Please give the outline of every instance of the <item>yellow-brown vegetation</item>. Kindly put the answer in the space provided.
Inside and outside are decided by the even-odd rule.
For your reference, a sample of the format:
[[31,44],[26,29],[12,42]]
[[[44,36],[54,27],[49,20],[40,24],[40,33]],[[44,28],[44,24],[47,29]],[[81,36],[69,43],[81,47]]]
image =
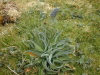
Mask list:
[[15,2],[11,1],[10,2],[2,3],[0,3],[0,24],[5,25],[7,23],[11,23],[14,22],[12,23],[16,22],[16,21],[20,16],[20,12]]

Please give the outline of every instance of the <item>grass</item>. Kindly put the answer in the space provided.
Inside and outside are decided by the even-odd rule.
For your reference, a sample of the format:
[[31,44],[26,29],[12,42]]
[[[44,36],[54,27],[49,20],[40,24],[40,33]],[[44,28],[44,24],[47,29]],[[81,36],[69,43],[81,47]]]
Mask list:
[[[43,19],[41,19],[41,15],[39,14],[43,11],[39,10],[35,10],[37,9],[35,7],[31,8],[30,8],[28,12],[27,11],[23,13],[20,19],[16,24],[15,28],[11,31],[8,32],[10,33],[3,35],[5,36],[0,36],[0,50],[1,50],[7,47],[12,46],[16,46],[21,49],[20,50],[24,51],[28,48],[24,47],[24,46],[22,42],[23,40],[27,39],[27,37],[26,33],[30,32],[30,31],[40,27],[44,27],[58,29],[56,30],[62,31],[62,38],[68,37],[72,39],[72,44],[76,46],[77,43],[79,47],[77,50],[85,56],[85,58],[81,56],[80,56],[74,59],[79,59],[85,62],[83,62],[83,63],[79,65],[80,64],[74,64],[74,65],[76,69],[74,73],[72,74],[77,75],[100,75],[100,59],[99,61],[100,55],[100,19],[100,4],[99,6],[100,1],[94,0],[93,1],[89,0],[84,0],[85,2],[85,6],[83,2],[83,4],[78,5],[78,3],[77,3],[73,4],[72,2],[74,1],[70,1],[66,2],[66,0],[65,0],[61,2],[61,0],[56,0],[54,3],[54,0],[43,0],[46,2],[55,7],[60,7],[60,11],[57,15],[54,22],[51,19],[49,15],[50,12],[46,14],[45,13],[46,17]],[[9,72],[9,75],[13,75],[10,71],[4,68],[0,68],[0,75],[7,75]],[[90,66],[89,64],[85,64],[86,60],[92,60],[88,63],[90,63]],[[92,7],[88,8],[90,7],[87,5],[92,5]],[[79,3],[81,3],[82,0],[78,0],[80,1]],[[8,62],[12,63],[11,60]],[[21,2],[17,0],[15,0],[18,2]],[[22,0],[23,2],[24,2],[24,0]],[[88,67],[83,67],[86,66]],[[66,75],[66,73],[64,74]]]

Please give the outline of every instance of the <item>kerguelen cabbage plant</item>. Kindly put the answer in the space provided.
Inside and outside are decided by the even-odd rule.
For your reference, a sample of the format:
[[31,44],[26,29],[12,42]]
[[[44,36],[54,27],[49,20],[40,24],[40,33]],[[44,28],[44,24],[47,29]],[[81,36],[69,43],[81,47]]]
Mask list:
[[72,51],[74,51],[72,46],[69,44],[71,43],[70,39],[66,38],[65,39],[61,39],[61,32],[59,32],[55,30],[51,29],[52,30],[47,29],[43,29],[39,28],[41,29],[37,29],[29,33],[28,34],[28,40],[26,41],[27,43],[24,42],[25,46],[27,46],[29,50],[26,51],[26,53],[28,53],[32,59],[30,59],[30,61],[34,61],[30,64],[37,66],[39,69],[39,75],[44,75],[43,73],[47,74],[45,75],[50,74],[58,74],[60,72],[64,72],[68,70],[73,70],[73,68],[70,68],[72,67],[67,65],[71,65],[69,64],[73,62],[72,56],[74,52]]

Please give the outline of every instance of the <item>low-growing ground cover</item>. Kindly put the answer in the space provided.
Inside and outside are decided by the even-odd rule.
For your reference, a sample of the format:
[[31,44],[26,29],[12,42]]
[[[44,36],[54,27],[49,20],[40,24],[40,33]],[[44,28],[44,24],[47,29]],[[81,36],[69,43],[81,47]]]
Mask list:
[[[61,39],[68,38],[72,39],[71,40],[71,45],[74,46],[74,52],[73,56],[71,54],[70,57],[73,57],[73,62],[74,61],[71,65],[67,64],[66,64],[67,66],[70,71],[63,72],[62,74],[66,75],[99,75],[100,73],[100,20],[100,4],[99,6],[100,1],[94,0],[93,1],[87,0],[78,0],[75,2],[76,1],[66,0],[63,1],[59,0],[53,1],[55,0],[41,0],[43,3],[43,1],[48,3],[49,4],[54,8],[59,7],[59,11],[56,16],[57,17],[51,17],[50,15],[51,11],[47,12],[45,12],[39,7],[33,7],[29,8],[29,10],[22,13],[22,15],[19,21],[14,26],[13,30],[8,29],[8,34],[3,34],[3,31],[2,34],[4,35],[0,35],[0,75],[14,75],[15,73],[22,74],[26,74],[22,72],[19,73],[17,70],[17,64],[19,59],[21,60],[22,55],[24,55],[25,51],[30,49],[32,49],[28,47],[22,42],[27,40],[30,33],[31,32],[41,27],[45,29],[46,28],[49,32],[50,28],[51,30],[49,34],[56,33],[56,32],[52,30],[53,29],[63,33],[60,36]],[[35,74],[35,72],[39,71],[41,73],[37,75],[43,75],[43,73],[42,72],[44,68],[39,68],[39,67],[43,67],[43,65],[36,65],[34,71]],[[24,70],[26,73],[27,71],[26,75],[30,75],[33,74],[31,71],[30,67]],[[34,52],[27,55],[34,55],[31,57],[37,56],[37,54],[33,54],[36,52]],[[26,57],[28,60],[34,60],[34,58]],[[18,52],[19,54],[20,55],[12,54],[15,52],[15,53]],[[42,59],[40,57],[37,61],[35,58],[36,64],[38,60],[40,60]],[[44,69],[44,73],[49,71],[45,70]],[[16,0],[17,3],[21,1],[18,0]],[[51,66],[46,66],[49,67],[51,70]],[[60,75],[61,75],[61,73],[56,73]],[[15,49],[15,51],[13,51],[14,47]],[[27,3],[26,0],[25,0],[25,3]],[[12,72],[12,70],[14,71],[16,72]],[[24,0],[21,0],[23,1],[22,4],[24,1]],[[28,62],[29,64],[29,61],[25,61]],[[72,70],[69,69],[70,67]],[[21,3],[18,4],[21,5]],[[4,55],[1,54],[4,53]],[[46,57],[42,58],[45,59],[45,58]],[[43,36],[42,39],[43,41]],[[39,42],[38,40],[37,42]],[[33,62],[35,61],[31,61]],[[40,70],[42,69],[42,71]],[[12,51],[9,51],[10,50]],[[6,58],[7,57],[9,58]]]

